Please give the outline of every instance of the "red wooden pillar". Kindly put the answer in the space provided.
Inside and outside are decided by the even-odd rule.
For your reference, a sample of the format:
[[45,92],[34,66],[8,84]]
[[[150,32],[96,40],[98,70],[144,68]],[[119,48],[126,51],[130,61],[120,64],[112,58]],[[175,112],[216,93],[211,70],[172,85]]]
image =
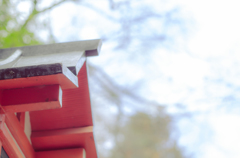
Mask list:
[[5,150],[9,157],[14,158],[23,158],[25,157],[18,145],[17,143],[11,134],[11,133],[5,123],[5,115],[3,114],[1,114],[0,119],[0,136],[2,143],[3,146]]

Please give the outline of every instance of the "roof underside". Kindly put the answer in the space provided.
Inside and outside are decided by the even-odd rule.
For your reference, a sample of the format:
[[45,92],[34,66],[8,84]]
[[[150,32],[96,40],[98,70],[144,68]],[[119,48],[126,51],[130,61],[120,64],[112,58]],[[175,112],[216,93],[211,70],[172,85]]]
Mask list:
[[40,131],[58,129],[70,128],[86,126],[91,126],[93,125],[92,121],[91,108],[89,92],[88,85],[87,73],[86,66],[86,62],[81,69],[78,75],[78,88],[68,89],[63,90],[63,96],[62,100],[63,104],[62,108],[58,109],[50,110],[36,111],[30,112],[31,122],[32,131]]
[[[87,41],[73,42],[67,43],[53,44],[41,46],[33,46],[5,49],[0,49],[0,89],[3,90],[38,86],[59,85],[62,89],[62,107],[58,109],[54,109],[37,111],[30,111],[30,118],[32,135],[31,139],[33,148],[37,151],[52,150],[71,148],[85,148],[87,158],[97,158],[97,154],[92,129],[93,125],[90,99],[88,81],[86,57],[89,56],[98,55],[101,45],[101,40],[91,40]],[[4,108],[4,104],[0,106]]]

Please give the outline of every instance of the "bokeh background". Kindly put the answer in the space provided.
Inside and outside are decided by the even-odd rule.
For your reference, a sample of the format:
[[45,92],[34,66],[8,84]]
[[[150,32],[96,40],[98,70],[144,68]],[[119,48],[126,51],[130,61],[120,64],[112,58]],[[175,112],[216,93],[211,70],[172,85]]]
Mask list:
[[92,106],[95,128],[95,137],[99,158],[230,158],[240,158],[240,110],[239,106],[240,96],[240,22],[239,18],[240,12],[240,3],[236,0],[131,0],[0,0],[0,48],[5,48],[30,45],[64,42],[102,38],[103,44],[100,56],[88,58],[88,66]]

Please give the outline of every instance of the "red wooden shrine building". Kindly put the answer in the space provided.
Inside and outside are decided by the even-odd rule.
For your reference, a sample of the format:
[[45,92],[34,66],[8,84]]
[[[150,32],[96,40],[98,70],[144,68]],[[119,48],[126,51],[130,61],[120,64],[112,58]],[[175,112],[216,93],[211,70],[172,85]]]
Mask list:
[[83,41],[36,46],[32,46],[4,49],[0,49],[0,132],[1,158],[86,158],[97,158],[97,155],[93,131],[93,123],[88,83],[87,68],[86,57],[98,55],[101,45],[101,40],[89,40]]

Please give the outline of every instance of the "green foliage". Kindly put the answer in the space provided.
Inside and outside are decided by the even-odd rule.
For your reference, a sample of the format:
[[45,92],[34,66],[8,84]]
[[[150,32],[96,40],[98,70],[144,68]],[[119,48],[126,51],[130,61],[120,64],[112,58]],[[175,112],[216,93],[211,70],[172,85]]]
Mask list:
[[34,45],[42,43],[39,41],[34,37],[34,33],[31,32],[26,29],[21,29],[20,31],[16,30],[18,31],[11,31],[7,32],[7,36],[5,37],[1,37],[1,47],[3,48],[16,47],[30,45]]
[[22,26],[22,25],[18,23],[17,19],[19,18],[20,14],[16,14],[11,13],[11,9],[14,9],[14,5],[13,7],[9,0],[4,0],[1,2],[0,9],[0,48],[18,47],[21,46],[32,45],[41,44],[41,43],[36,37],[34,33],[30,31],[27,27],[27,25]]

